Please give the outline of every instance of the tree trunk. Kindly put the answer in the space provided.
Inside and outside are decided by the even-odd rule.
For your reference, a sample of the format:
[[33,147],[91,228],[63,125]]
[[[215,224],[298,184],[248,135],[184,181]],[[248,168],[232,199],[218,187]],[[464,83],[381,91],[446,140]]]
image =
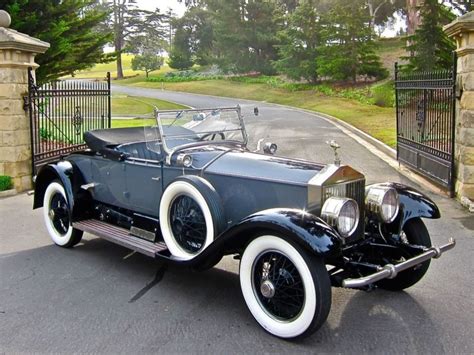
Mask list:
[[421,0],[408,0],[406,1],[407,7],[407,16],[406,20],[407,24],[407,34],[409,35],[413,35],[419,26],[421,21],[420,20],[419,9],[418,9],[420,1]]
[[[123,79],[124,75],[123,74],[122,61],[121,52],[121,48],[117,56],[117,79]],[[116,49],[117,51],[117,48]]]

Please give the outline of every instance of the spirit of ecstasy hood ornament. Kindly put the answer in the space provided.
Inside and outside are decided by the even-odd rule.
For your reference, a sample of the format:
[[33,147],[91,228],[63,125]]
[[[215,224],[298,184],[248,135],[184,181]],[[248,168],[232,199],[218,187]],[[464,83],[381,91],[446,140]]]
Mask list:
[[336,166],[340,166],[341,162],[340,157],[337,150],[341,147],[340,146],[335,140],[330,140],[332,141],[327,141],[326,144],[327,144],[333,149],[335,157],[334,163]]

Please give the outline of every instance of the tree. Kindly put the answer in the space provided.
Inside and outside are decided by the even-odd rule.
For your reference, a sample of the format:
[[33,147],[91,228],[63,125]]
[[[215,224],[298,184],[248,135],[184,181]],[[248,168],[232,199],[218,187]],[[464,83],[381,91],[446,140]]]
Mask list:
[[279,59],[275,61],[275,68],[280,72],[285,74],[290,78],[296,80],[304,79],[310,82],[315,83],[318,77],[316,69],[316,64],[317,48],[320,43],[320,30],[319,16],[313,0],[305,0],[291,13],[287,14],[287,23],[284,30],[280,31],[279,35],[281,43],[278,47]]
[[136,4],[136,0],[103,0],[102,6],[112,9],[107,24],[107,31],[113,32],[113,43],[117,57],[117,78],[123,78],[122,57],[122,53],[127,50],[133,50],[133,44],[137,38],[145,36],[156,40],[160,39],[165,40],[165,36],[166,32],[163,26],[163,22],[167,15],[160,14],[159,10],[151,11],[139,9]]
[[275,2],[264,0],[231,1],[216,0],[208,4],[210,11],[214,14],[213,21],[214,50],[216,54],[215,61],[224,71],[239,72],[257,71],[269,75],[276,73],[271,62],[277,59],[277,51],[275,47],[278,43],[277,33],[281,28],[280,16],[274,16],[279,9]]
[[36,57],[36,61],[40,66],[36,72],[36,78],[39,83],[47,82],[66,75],[71,75],[76,71],[88,68],[99,62],[106,62],[114,59],[114,57],[103,53],[103,48],[111,39],[111,34],[99,32],[98,27],[108,15],[106,11],[94,7],[95,0],[4,0],[3,5],[12,17],[12,28],[50,43],[50,47],[44,54],[40,54]]
[[375,44],[373,38],[373,33],[368,24],[370,20],[363,1],[354,1],[336,0],[332,8],[324,17],[322,34],[324,38],[324,43],[318,48],[319,54],[317,60],[318,69],[317,70],[319,75],[331,77],[336,80],[346,80],[350,79],[355,83],[358,76],[363,76],[381,78],[385,77],[389,74],[383,67],[378,56],[375,53]]
[[146,78],[148,78],[150,72],[160,69],[163,64],[163,58],[158,56],[153,53],[147,53],[142,55],[137,55],[133,58],[131,62],[133,70],[143,70],[146,74]]
[[169,58],[168,63],[171,68],[181,70],[187,69],[193,66],[192,54],[191,45],[191,29],[186,26],[186,19],[176,19],[174,22],[175,31],[175,35],[173,41],[173,45],[171,50],[169,54]]
[[428,71],[440,69],[448,69],[452,67],[452,53],[455,48],[454,42],[448,38],[442,29],[442,26],[452,21],[455,17],[447,7],[435,0],[425,0],[420,9],[421,24],[414,34],[408,38],[407,50],[412,54],[404,59],[408,59],[408,63],[405,67],[406,70],[413,71]]

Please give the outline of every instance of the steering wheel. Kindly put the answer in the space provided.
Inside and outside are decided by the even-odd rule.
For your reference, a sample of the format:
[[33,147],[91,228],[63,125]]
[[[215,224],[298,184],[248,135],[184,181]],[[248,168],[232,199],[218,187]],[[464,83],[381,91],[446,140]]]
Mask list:
[[225,140],[225,136],[223,132],[220,132],[216,133],[208,133],[204,135],[200,138],[200,141],[203,141],[209,138],[211,138],[208,140],[215,140],[216,136],[220,136],[221,140]]

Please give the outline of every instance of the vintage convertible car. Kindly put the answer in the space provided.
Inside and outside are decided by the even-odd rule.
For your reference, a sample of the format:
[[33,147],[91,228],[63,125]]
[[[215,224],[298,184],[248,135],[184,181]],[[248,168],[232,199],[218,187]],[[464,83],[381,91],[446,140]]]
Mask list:
[[308,336],[325,322],[331,306],[331,286],[364,289],[379,287],[390,290],[401,290],[417,283],[427,271],[431,260],[454,246],[454,239],[439,247],[433,247],[427,230],[421,218],[440,218],[440,213],[435,203],[415,189],[396,183],[384,183],[366,186],[364,175],[336,160],[335,164],[323,165],[312,162],[275,156],[276,145],[269,143],[263,145],[264,153],[251,152],[247,147],[248,138],[239,106],[230,108],[156,112],[157,126],[148,127],[96,130],[85,133],[84,137],[89,149],[71,154],[58,162],[43,167],[37,175],[33,208],[43,207],[44,222],[53,242],[62,247],[72,247],[80,242],[83,232],[87,232],[149,256],[201,270],[214,266],[224,255],[233,255],[240,260],[240,283],[243,296],[252,315],[265,330],[278,337],[290,339]]

